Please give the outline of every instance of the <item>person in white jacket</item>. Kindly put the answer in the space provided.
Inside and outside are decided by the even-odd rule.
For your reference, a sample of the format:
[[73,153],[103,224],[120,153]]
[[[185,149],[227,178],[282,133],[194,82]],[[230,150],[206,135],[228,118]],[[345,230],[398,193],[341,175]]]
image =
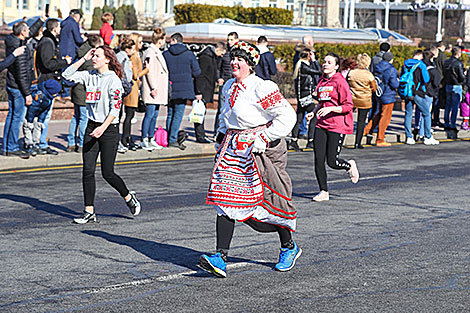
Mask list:
[[[140,213],[141,205],[133,191],[129,191],[124,182],[114,171],[114,166],[119,138],[119,114],[122,103],[122,97],[123,89],[121,81],[123,77],[123,70],[113,50],[107,46],[102,46],[95,49],[91,49],[85,56],[67,68],[62,75],[65,79],[84,85],[86,90],[86,101],[88,122],[84,137],[83,154],[83,187],[85,203],[85,209],[82,216],[74,219],[74,223],[81,224],[97,221],[94,209],[94,203],[96,187],[95,172],[98,153],[101,158],[101,170],[103,178],[123,197],[132,214],[136,216]],[[82,64],[91,59],[97,72],[77,71]]]
[[201,255],[198,266],[218,277],[226,277],[226,260],[232,237],[236,220],[245,223],[259,232],[278,232],[281,245],[279,260],[274,270],[285,271],[292,269],[297,258],[301,255],[302,251],[292,239],[292,233],[296,227],[296,211],[292,203],[292,182],[286,171],[287,157],[287,145],[283,138],[290,133],[296,122],[296,113],[290,104],[282,95],[274,82],[262,79],[254,74],[254,69],[260,57],[258,48],[246,42],[240,41],[233,46],[230,52],[232,69],[234,78],[227,81],[223,88],[222,95],[223,106],[221,110],[216,147],[218,151],[206,202],[215,206],[217,211],[217,238],[216,255]]

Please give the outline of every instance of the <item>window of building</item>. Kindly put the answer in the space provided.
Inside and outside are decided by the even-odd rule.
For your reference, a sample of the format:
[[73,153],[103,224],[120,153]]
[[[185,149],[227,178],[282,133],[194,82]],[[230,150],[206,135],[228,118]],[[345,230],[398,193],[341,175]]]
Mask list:
[[174,4],[174,0],[166,0],[165,5],[165,13],[168,14],[172,14],[173,12]]
[[242,0],[233,0],[233,6],[242,6]]
[[294,9],[294,0],[287,0],[286,3],[286,9],[293,11]]
[[157,2],[153,0],[146,0],[145,3],[145,13],[150,14],[155,14],[157,10],[156,3],[157,5]]
[[[29,9],[29,0],[23,0],[22,3],[22,9],[27,9],[25,10]],[[20,6],[20,1],[18,1],[17,3],[17,7],[19,10]]]
[[325,0],[307,0],[307,3],[305,11],[306,17],[306,24],[310,26],[326,26],[327,6],[327,1]]
[[260,0],[251,0],[251,7],[260,7]]
[[278,0],[269,0],[268,6],[270,7],[274,7],[274,8],[278,7]]
[[80,0],[80,7],[83,11],[90,12],[91,10],[91,0]]

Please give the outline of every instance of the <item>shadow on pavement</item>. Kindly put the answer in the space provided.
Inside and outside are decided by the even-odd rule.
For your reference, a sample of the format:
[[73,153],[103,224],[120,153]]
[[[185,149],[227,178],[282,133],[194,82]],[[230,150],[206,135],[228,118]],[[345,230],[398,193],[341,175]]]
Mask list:
[[[64,206],[54,204],[43,201],[36,198],[25,196],[16,195],[10,194],[0,194],[0,200],[4,199],[20,203],[26,204],[32,207],[37,210],[71,219],[78,217],[81,212],[79,212],[70,209]],[[96,214],[100,216],[114,217],[128,219],[132,219],[134,218],[118,214]]]
[[[85,230],[81,232],[88,235],[102,238],[117,244],[127,246],[144,255],[156,261],[171,263],[175,265],[187,268],[191,270],[198,271],[198,273],[188,276],[213,276],[209,274],[200,275],[200,273],[205,273],[197,267],[197,262],[200,256],[203,252],[180,246],[169,244],[155,242],[132,237],[111,234],[103,231],[91,230]],[[264,265],[272,267],[272,263],[262,263],[242,258],[234,258],[230,257],[228,262],[245,262]]]

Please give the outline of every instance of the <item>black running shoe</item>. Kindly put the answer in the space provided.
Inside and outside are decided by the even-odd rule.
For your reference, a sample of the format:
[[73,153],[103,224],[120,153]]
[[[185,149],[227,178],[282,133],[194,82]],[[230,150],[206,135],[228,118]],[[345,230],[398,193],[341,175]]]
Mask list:
[[134,191],[130,191],[129,193],[131,197],[126,203],[132,214],[132,215],[136,216],[139,215],[139,214],[141,210],[141,205],[137,198],[135,193]]
[[77,224],[82,224],[91,223],[93,222],[98,223],[96,216],[94,213],[90,213],[86,211],[84,211],[81,217],[77,218],[76,218],[72,221]]

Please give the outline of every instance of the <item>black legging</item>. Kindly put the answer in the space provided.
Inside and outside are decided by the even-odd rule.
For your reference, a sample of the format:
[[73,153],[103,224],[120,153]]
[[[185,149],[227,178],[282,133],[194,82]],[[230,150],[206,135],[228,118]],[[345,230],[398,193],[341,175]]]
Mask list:
[[[226,252],[229,250],[234,231],[235,220],[231,219],[226,216],[218,215],[216,223],[217,241],[217,250],[223,250]],[[252,219],[249,219],[243,222],[258,232],[278,232],[282,248],[287,244],[292,240],[291,231],[285,228],[276,225],[268,224],[256,221]]]
[[122,136],[121,141],[124,146],[126,146],[131,143],[131,120],[134,118],[135,114],[136,108],[127,106],[125,106],[125,112],[126,114],[125,119],[123,123],[123,132]]
[[[315,104],[311,104],[305,107],[301,107],[299,103],[297,106],[297,120],[295,125],[292,131],[292,138],[298,138],[299,136],[299,129],[300,125],[302,122],[306,113],[309,113],[313,111],[315,107]],[[313,139],[314,135],[315,128],[315,124],[317,119],[316,116],[312,119],[311,119],[308,125],[308,139]]]
[[371,109],[358,109],[357,120],[356,132],[355,141],[355,145],[360,145],[362,141],[365,124],[365,121],[370,110]]
[[101,125],[101,123],[97,123],[90,120],[87,125],[86,131],[84,136],[83,155],[83,174],[82,178],[85,206],[93,206],[94,202],[96,189],[95,174],[96,165],[98,154],[100,154],[101,162],[101,170],[103,178],[115,189],[120,193],[121,197],[127,196],[129,192],[123,180],[114,171],[114,166],[119,139],[118,124],[110,124],[101,137],[97,138],[90,136],[91,132],[97,127]]
[[315,130],[314,146],[315,168],[315,173],[321,191],[328,191],[327,182],[327,174],[325,164],[325,158],[329,167],[333,169],[343,169],[347,171],[351,168],[350,164],[346,161],[338,157],[340,153],[345,135],[339,133],[333,132],[317,127]]

